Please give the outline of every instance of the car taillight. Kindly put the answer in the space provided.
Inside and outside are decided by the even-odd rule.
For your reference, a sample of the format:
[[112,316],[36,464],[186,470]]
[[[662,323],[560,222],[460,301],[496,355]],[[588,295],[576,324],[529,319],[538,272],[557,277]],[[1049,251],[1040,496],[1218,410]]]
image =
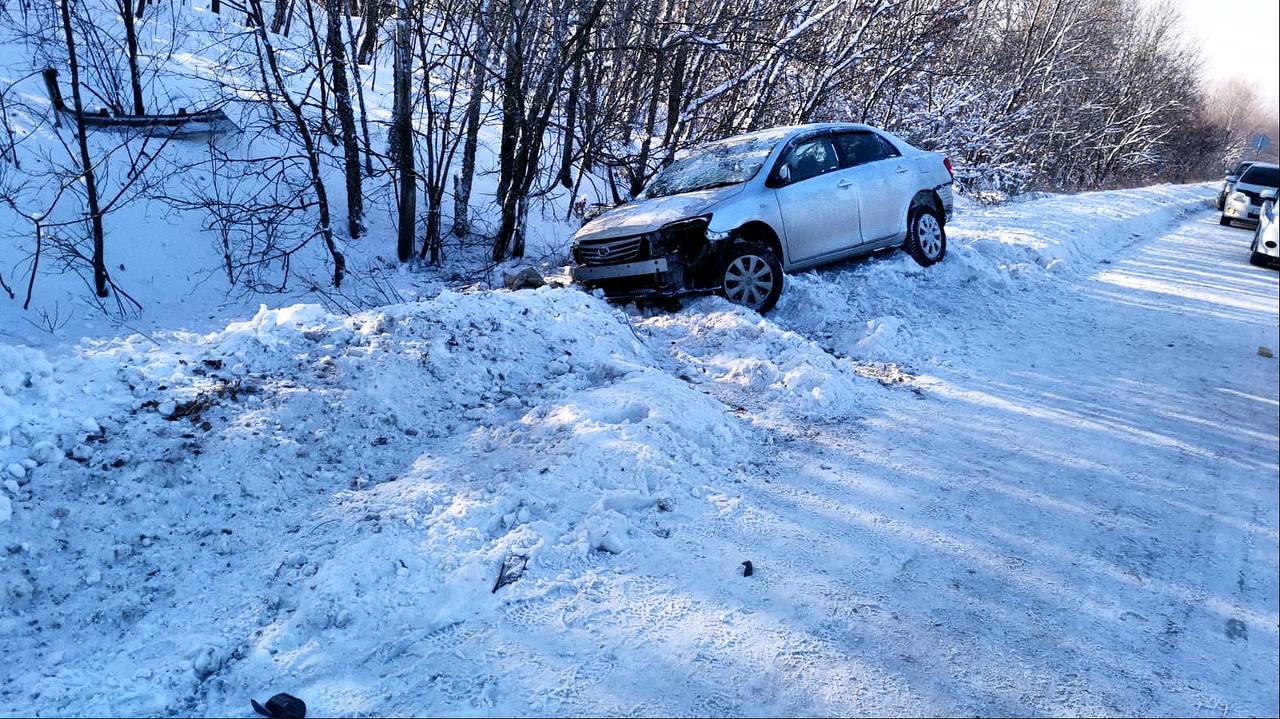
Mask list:
[[955,175],[953,167],[949,157],[944,157],[944,165],[946,169],[954,180]]

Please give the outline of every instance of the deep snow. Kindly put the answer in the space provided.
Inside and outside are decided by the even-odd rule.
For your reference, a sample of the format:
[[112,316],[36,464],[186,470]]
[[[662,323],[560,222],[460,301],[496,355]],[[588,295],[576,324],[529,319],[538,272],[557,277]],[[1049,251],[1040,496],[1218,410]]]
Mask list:
[[[177,331],[88,341],[64,353],[0,344],[0,497],[0,576],[7,601],[0,613],[0,711],[16,714],[248,714],[248,698],[289,690],[320,714],[454,713],[765,714],[1274,714],[1278,704],[1277,360],[1256,355],[1259,344],[1278,350],[1276,274],[1247,265],[1247,233],[1218,227],[1207,209],[1208,187],[1161,187],[968,208],[951,227],[948,259],[925,271],[897,252],[792,277],[778,309],[766,318],[710,297],[670,315],[615,308],[573,289],[455,293],[342,318],[308,305],[266,310],[208,335]],[[515,553],[530,558],[523,578],[492,592],[502,560]]]

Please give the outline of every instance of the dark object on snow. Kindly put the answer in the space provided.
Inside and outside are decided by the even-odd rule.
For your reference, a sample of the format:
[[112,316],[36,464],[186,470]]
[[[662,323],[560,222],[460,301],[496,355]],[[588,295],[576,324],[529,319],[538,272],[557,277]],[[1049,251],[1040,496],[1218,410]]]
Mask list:
[[751,561],[747,560],[747,561],[742,562],[743,570],[743,576],[748,577],[753,575],[753,566]]
[[527,566],[528,558],[526,555],[514,554],[509,554],[504,560],[491,593],[496,593],[500,588],[516,581],[522,576]]
[[[221,109],[188,113],[184,107],[175,114],[129,115],[109,115],[105,108],[95,115],[85,111],[82,118],[85,127],[111,130],[144,129],[151,135],[159,135],[179,139],[237,132],[239,129]],[[65,104],[58,84],[56,68],[46,68],[42,72],[55,113],[55,126],[61,126],[60,116],[74,120],[74,110]]]
[[306,715],[306,705],[302,700],[287,693],[278,693],[270,698],[264,707],[255,700],[251,699],[251,704],[254,710],[262,716],[277,719],[304,719]]
[[513,275],[509,275],[503,272],[503,278],[504,286],[510,290],[516,290],[528,288],[535,289],[544,285],[545,281],[538,271],[531,267],[527,267]]

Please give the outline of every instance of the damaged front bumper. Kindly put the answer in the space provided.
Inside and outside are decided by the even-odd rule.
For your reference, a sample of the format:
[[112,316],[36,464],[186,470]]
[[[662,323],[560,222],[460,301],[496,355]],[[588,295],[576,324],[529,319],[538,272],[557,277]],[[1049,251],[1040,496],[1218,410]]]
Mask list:
[[607,298],[618,300],[634,300],[650,298],[671,298],[714,291],[717,260],[722,250],[723,239],[708,239],[707,218],[701,217],[671,223],[657,230],[639,235],[584,241],[574,245],[575,266],[570,269],[573,280],[588,290],[601,290]]
[[590,291],[601,290],[606,298],[617,301],[676,298],[696,294],[703,294],[710,291],[693,286],[685,280],[687,276],[682,262],[676,257],[662,257],[613,265],[575,266],[571,270],[571,276],[575,282]]
[[638,277],[650,275],[655,275],[668,272],[669,266],[666,257],[614,265],[594,266],[576,266],[572,268],[571,275],[575,282],[583,283],[627,277]]

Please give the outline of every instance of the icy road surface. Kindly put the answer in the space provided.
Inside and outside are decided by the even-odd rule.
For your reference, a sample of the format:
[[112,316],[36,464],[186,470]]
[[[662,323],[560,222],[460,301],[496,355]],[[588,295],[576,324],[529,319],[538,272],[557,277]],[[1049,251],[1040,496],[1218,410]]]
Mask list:
[[[766,320],[714,298],[695,301],[679,313],[626,314],[573,290],[456,294],[345,319],[305,306],[266,311],[217,333],[89,342],[65,358],[0,344],[0,592],[0,714],[242,714],[278,690],[300,695],[315,714],[1275,715],[1278,710],[1279,364],[1256,350],[1280,350],[1277,273],[1247,265],[1247,232],[1219,227],[1204,203],[1212,189],[1162,187],[978,208],[949,228],[952,248],[944,265],[924,272],[898,253],[792,277],[782,305]],[[513,553],[529,557],[523,578],[492,592],[502,560]]]
[[967,341],[950,363],[904,384],[899,397],[856,426],[779,424],[767,482],[744,489],[739,512],[707,528],[695,574],[715,574],[726,558],[752,558],[757,580],[724,584],[733,621],[690,643],[690,655],[705,641],[726,648],[702,673],[649,666],[644,679],[689,692],[662,706],[703,712],[970,715],[1275,715],[1280,707],[1277,683],[1278,365],[1255,354],[1259,344],[1277,350],[1277,275],[1245,264],[1241,248],[1247,232],[1219,227],[1214,215],[1198,214],[1070,287],[1021,297],[1000,307],[958,304],[946,317]]

